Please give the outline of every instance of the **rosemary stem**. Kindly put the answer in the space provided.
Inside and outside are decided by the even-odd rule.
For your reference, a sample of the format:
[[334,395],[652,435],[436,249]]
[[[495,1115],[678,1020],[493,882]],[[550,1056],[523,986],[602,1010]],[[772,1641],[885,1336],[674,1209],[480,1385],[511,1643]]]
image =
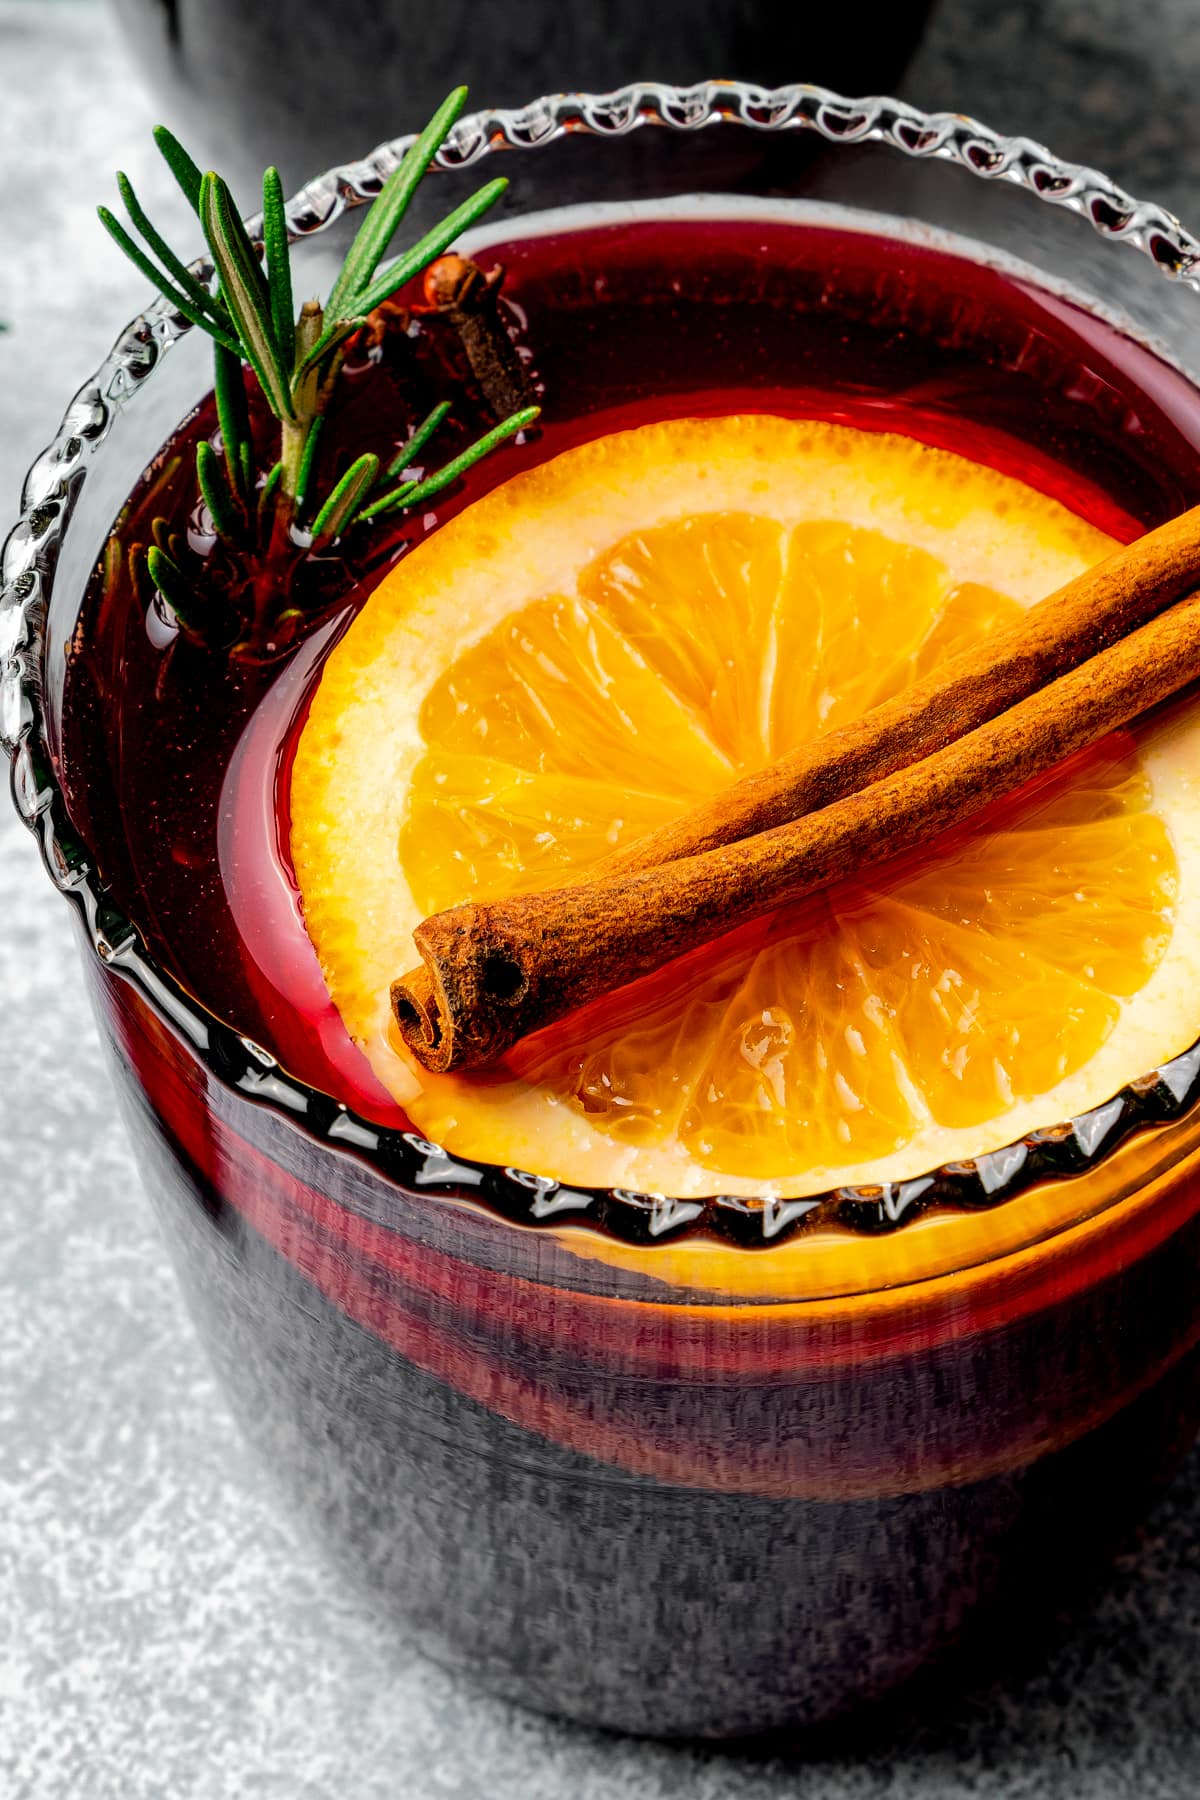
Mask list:
[[279,460],[281,465],[280,492],[293,508],[300,496],[302,472],[305,460],[305,451],[315,416],[305,418],[281,421],[280,450]]

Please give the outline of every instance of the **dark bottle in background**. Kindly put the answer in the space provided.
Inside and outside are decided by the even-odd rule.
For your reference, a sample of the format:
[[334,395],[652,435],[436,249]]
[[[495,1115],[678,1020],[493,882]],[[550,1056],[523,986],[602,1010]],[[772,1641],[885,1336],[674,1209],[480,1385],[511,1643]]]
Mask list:
[[604,90],[645,78],[681,84],[725,76],[771,85],[802,79],[858,94],[886,91],[897,81],[920,38],[931,0],[900,0],[865,17],[860,10],[797,4],[795,0],[222,0],[111,0],[137,60],[150,75],[167,121],[181,129],[202,159],[249,183],[275,161],[289,190],[325,167],[362,155],[369,147],[421,124],[452,85],[467,82],[475,105],[519,105],[543,93],[572,89]]

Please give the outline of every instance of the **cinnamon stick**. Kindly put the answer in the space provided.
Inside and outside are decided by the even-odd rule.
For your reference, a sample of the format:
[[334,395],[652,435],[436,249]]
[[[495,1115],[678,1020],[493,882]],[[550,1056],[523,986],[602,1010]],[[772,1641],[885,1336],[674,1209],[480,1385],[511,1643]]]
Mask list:
[[[454,908],[424,921],[413,935],[424,964],[392,985],[392,1006],[406,1044],[426,1067],[441,1071],[490,1062],[521,1037],[747,921],[916,847],[1200,678],[1200,594],[1194,594],[1045,687],[930,755],[800,819],[645,870],[556,890]],[[1136,573],[1139,545],[1117,567]]]
[[769,767],[745,777],[700,806],[612,853],[589,870],[588,879],[647,868],[764,831],[826,805],[925,756],[998,714],[1114,642],[1187,593],[1200,577],[1200,506],[1182,514],[1099,563],[1035,605],[1013,625],[938,665],[929,675],[854,722],[805,745]]

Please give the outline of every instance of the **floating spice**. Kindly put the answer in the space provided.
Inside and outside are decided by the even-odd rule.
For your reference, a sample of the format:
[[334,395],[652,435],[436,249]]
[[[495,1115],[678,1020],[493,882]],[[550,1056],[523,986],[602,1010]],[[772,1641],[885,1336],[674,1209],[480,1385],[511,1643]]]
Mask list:
[[500,419],[537,403],[533,383],[506,326],[499,303],[505,269],[499,263],[485,273],[477,263],[456,253],[447,253],[431,264],[425,273],[423,285],[426,304],[450,323],[461,339],[470,367],[491,409]]

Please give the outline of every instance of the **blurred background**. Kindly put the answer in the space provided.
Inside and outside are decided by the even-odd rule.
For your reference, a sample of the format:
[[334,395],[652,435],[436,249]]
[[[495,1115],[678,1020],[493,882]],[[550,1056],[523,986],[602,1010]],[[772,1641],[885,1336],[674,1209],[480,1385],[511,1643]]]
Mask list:
[[796,78],[852,93],[896,92],[919,105],[974,113],[1000,130],[1026,133],[1182,209],[1197,172],[1200,151],[1182,130],[1200,79],[1200,17],[1195,0],[891,0],[887,6],[799,5],[790,0],[436,0],[254,0],[110,0],[128,49],[169,123],[191,133],[227,165],[242,163],[253,177],[275,159],[291,186],[424,118],[451,85],[466,81],[479,104],[514,106],[561,87],[603,89],[648,76],[680,84],[719,75],[772,85]]
[[680,84],[719,74],[772,84],[804,66],[804,78],[861,92],[884,89],[899,76],[922,34],[930,0],[902,0],[877,12],[866,35],[836,8],[801,7],[784,0],[677,0],[671,5],[643,1],[509,0],[503,5],[472,0],[441,0],[431,18],[415,0],[305,0],[247,5],[244,0],[114,0],[128,43],[166,103],[190,129],[225,149],[249,152],[255,173],[274,159],[292,186],[322,167],[360,154],[367,144],[396,134],[398,118],[426,118],[452,86],[465,82],[484,105],[518,106],[544,92],[568,89],[608,89],[646,75]]
[[[280,1526],[196,1349],[131,1162],[84,1010],[69,922],[9,808],[0,805],[0,1565],[0,1795],[5,1800],[456,1800],[836,1800],[1187,1800],[1200,1790],[1200,1455],[1194,1457],[1106,1588],[1022,1668],[964,1694],[938,1716],[882,1715],[844,1741],[712,1751],[630,1743],[539,1720],[461,1686],[392,1640]],[[475,103],[517,104],[555,86],[728,75],[775,83],[799,78],[975,114],[1002,131],[1030,134],[1200,224],[1200,0],[891,0],[890,4],[803,6],[792,0],[142,0],[0,0],[0,521],[15,516],[24,471],[146,290],[101,233],[93,211],[126,167],[152,213],[182,221],[148,133],[158,119],[177,127],[201,158],[246,179],[276,159],[289,186],[418,124],[453,81],[469,80]]]

